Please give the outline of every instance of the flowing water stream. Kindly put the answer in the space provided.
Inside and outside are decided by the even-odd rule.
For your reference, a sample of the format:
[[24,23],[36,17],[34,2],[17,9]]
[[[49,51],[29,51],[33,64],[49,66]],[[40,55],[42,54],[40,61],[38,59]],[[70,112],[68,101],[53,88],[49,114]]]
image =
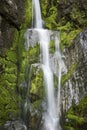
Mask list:
[[[26,80],[30,80],[28,86],[28,93],[26,97],[28,97],[30,89],[33,86],[31,85],[32,79],[33,67],[37,67],[35,69],[36,72],[38,67],[44,75],[40,78],[43,78],[43,82],[42,86],[44,86],[44,90],[42,88],[43,92],[45,90],[45,92],[43,96],[43,100],[41,104],[41,112],[40,123],[40,128],[36,128],[39,126],[36,126],[32,129],[34,130],[38,129],[39,130],[62,130],[60,122],[61,114],[61,109],[63,113],[67,112],[72,105],[72,103],[77,104],[78,104],[82,96],[82,91],[80,91],[81,87],[84,86],[83,81],[82,76],[79,76],[79,71],[74,69],[76,61],[73,61],[77,56],[77,60],[78,58],[78,49],[75,51],[77,52],[76,55],[71,54],[70,60],[69,57],[66,53],[63,52],[64,55],[61,54],[60,45],[60,38],[59,33],[58,31],[54,31],[48,30],[43,28],[43,21],[41,17],[41,12],[39,0],[32,0],[32,28],[27,30],[25,33],[25,47],[28,53],[29,51],[29,47],[33,48],[37,44],[39,44],[40,50],[40,54],[38,54],[38,56],[39,60],[35,63],[31,63],[29,76],[30,78]],[[25,114],[27,117],[27,113],[28,107],[30,107],[29,112],[32,113],[32,103],[28,105],[28,103],[29,99],[27,98],[24,105]],[[62,74],[67,80],[66,80],[63,85],[62,87],[61,84],[61,80]],[[51,49],[54,49],[51,47],[55,47],[54,52],[51,53]],[[26,122],[27,126],[29,126],[29,121]],[[71,72],[73,68],[73,72],[71,77]],[[83,93],[85,93],[84,87],[83,88]],[[26,58],[29,60],[30,57]],[[30,130],[33,128],[31,126]],[[67,79],[67,75],[68,75],[68,79]],[[55,80],[56,78],[56,82],[55,84]],[[37,113],[38,113],[37,109],[36,112]],[[25,119],[27,120],[26,116]],[[66,62],[70,61],[69,62],[69,63]],[[82,44],[83,46],[83,41]],[[53,46],[50,45],[52,44]],[[62,105],[62,110],[61,108]],[[71,61],[72,58],[72,62]]]
[[[59,119],[60,109],[60,95],[61,79],[61,55],[59,49],[59,42],[57,34],[55,37],[56,56],[58,56],[58,62],[59,66],[58,79],[58,100],[57,102],[56,102],[54,94],[54,86],[53,73],[50,66],[51,66],[50,63],[50,56],[49,52],[50,42],[50,35],[48,30],[44,29],[43,30],[42,23],[41,12],[40,7],[39,0],[33,0],[33,11],[34,9],[33,13],[35,14],[35,29],[36,28],[39,35],[39,39],[41,51],[41,60],[42,68],[44,75],[45,87],[46,91],[47,103],[47,110],[44,114],[44,116],[43,114],[45,122],[44,125],[44,129],[46,130],[50,129],[48,130],[57,130],[59,127],[59,130],[60,130],[59,122],[57,121],[59,121],[58,117]],[[58,108],[58,113],[57,110],[57,106]],[[58,105],[56,105],[57,103],[58,102]],[[35,10],[35,13],[34,12]]]
[[[57,65],[57,71],[58,69],[57,75],[58,79],[58,83],[57,90],[58,88],[57,96],[55,96],[54,78],[54,75],[52,69],[52,65],[50,61],[50,51],[49,53],[50,43],[51,40],[50,35],[51,31],[48,30],[43,28],[42,20],[41,15],[40,5],[39,0],[32,0],[32,9],[33,15],[32,22],[33,30],[37,33],[38,37],[38,41],[40,45],[40,65],[41,63],[43,73],[45,90],[46,92],[46,96],[47,102],[46,111],[42,114],[44,123],[43,128],[45,130],[61,130],[60,121],[60,113],[61,115],[60,108],[60,100],[61,84],[61,79],[62,65],[62,61],[61,54],[59,46],[59,37],[58,32],[55,32],[54,40],[55,44],[55,54]],[[28,51],[28,48],[30,43],[29,38],[29,33],[27,32],[31,31],[29,29],[26,33],[26,37],[25,35],[27,42],[26,47]]]
[[36,28],[42,28],[42,23],[41,12],[39,0],[32,0],[32,26],[34,26]]

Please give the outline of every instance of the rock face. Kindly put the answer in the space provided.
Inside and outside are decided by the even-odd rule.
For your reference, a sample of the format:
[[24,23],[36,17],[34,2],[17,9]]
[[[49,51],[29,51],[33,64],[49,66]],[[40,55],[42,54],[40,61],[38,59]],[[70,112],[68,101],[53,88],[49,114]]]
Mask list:
[[20,29],[20,25],[23,23],[24,17],[24,12],[25,0],[21,1],[21,0],[20,1],[14,0],[0,0],[0,55],[2,55],[5,49],[5,48],[9,48],[11,45],[13,38],[15,29],[19,30]]
[[[79,26],[80,25],[80,21],[77,19],[75,18],[77,17],[72,17],[71,13],[73,12],[73,16],[76,16],[77,11],[76,13],[72,11],[74,11],[78,9],[78,12],[80,8],[81,12],[84,10],[84,13],[87,14],[87,2],[84,0],[69,0],[63,1],[65,0],[59,0],[58,4],[57,4],[59,12],[59,14],[60,14],[58,18],[61,19],[63,17],[67,20],[74,22]],[[85,15],[84,17],[86,17]]]
[[[83,31],[85,32],[80,33],[73,41],[71,46],[68,48],[66,48],[63,52],[64,57],[63,58],[67,71],[63,73],[62,80],[62,89],[61,93],[62,97],[62,104],[63,114],[64,114],[69,111],[70,107],[71,108],[75,109],[73,107],[73,104],[76,110],[78,106],[82,113],[86,112],[87,103],[85,99],[83,101],[82,99],[87,93],[87,83],[86,79],[87,75],[86,69],[87,69],[87,47],[87,31]],[[31,117],[29,120],[29,125],[30,129],[35,129],[36,127],[40,127],[42,126],[37,126],[39,121],[40,124],[41,122],[41,116],[42,110],[41,112],[42,106],[41,108],[42,102],[42,100],[40,103],[40,99],[42,99],[42,97],[44,91],[42,85],[42,75],[40,72],[40,65],[37,57],[39,57],[39,49],[38,51],[39,46],[37,45],[38,41],[38,35],[36,32],[36,30],[33,30],[29,29],[25,34],[25,36],[28,42],[26,48],[30,47],[29,48],[29,51],[28,56],[31,57],[31,61],[30,59],[28,63],[30,66],[30,74],[31,79],[30,81],[31,83],[29,91],[31,98],[30,96],[31,111],[30,113]],[[78,114],[79,111],[77,111],[77,115],[74,114],[76,113],[73,109],[72,117],[75,116],[75,119],[73,119],[69,117],[66,116],[65,118],[69,120],[76,121],[78,129],[79,129],[79,125],[82,129],[84,127],[85,130],[86,130],[87,126],[86,125],[86,115],[82,114],[83,115]],[[49,52],[53,52],[52,56],[50,56],[53,64],[54,55],[54,51],[53,44],[51,49],[53,49],[53,50]],[[76,119],[80,118],[82,122],[78,122]],[[83,110],[81,110],[81,105],[83,102]],[[53,68],[52,69],[54,71],[58,71]],[[73,125],[74,128],[76,128],[76,125]],[[37,124],[34,123],[37,121]],[[70,123],[70,122],[68,123],[72,126]],[[52,63],[51,66],[52,68]],[[53,34],[52,36],[54,36]],[[80,102],[81,100],[81,104]],[[83,122],[84,120],[84,124]],[[41,94],[42,92],[42,95]]]
[[[86,59],[87,55],[87,31],[83,31],[85,32],[80,33],[76,38],[73,43],[72,46],[64,50],[66,51],[64,52],[65,58],[65,64],[68,70],[67,74],[70,73],[70,70],[71,72],[73,68],[73,73],[74,74],[70,74],[68,78],[69,82],[67,84],[67,80],[65,80],[66,84],[65,86],[69,86],[67,87],[71,86],[72,87],[67,89],[71,89],[75,89],[74,88],[76,89],[74,93],[72,90],[69,91],[72,91],[70,96],[72,96],[73,95],[77,103],[79,101],[80,97],[81,97],[85,94],[87,94],[87,81],[85,80],[87,76],[87,71],[86,73],[87,65],[87,57]],[[77,96],[75,95],[77,92]],[[73,67],[74,67],[75,67],[74,70]],[[67,95],[66,93],[65,95]]]
[[[68,71],[65,77],[63,78],[67,79],[67,75],[69,80],[65,80],[63,91],[63,100],[62,100],[64,104],[63,105],[63,106],[66,110],[67,112],[70,108],[71,106],[72,115],[69,116],[69,114],[71,114],[69,110],[68,115],[68,119],[74,121],[78,122],[77,123],[77,126],[73,125],[70,126],[73,126],[75,128],[77,127],[79,129],[84,130],[82,129],[86,130],[87,128],[87,119],[86,121],[87,117],[86,115],[87,111],[86,113],[87,104],[86,100],[83,97],[86,96],[87,94],[87,79],[86,81],[87,74],[87,70],[86,72],[87,68],[87,30],[83,32],[78,35],[74,41],[72,46],[69,48],[65,49],[65,54],[66,60],[65,58],[65,63],[68,69]],[[76,117],[82,118],[84,119],[84,123],[80,122],[80,123],[75,120],[77,119],[73,119],[73,115],[78,116]],[[77,109],[82,109],[81,112],[82,114],[79,113],[79,110],[77,110],[77,113],[76,110]],[[81,107],[81,104],[83,104],[83,110]],[[73,69],[73,68],[72,66],[74,66],[75,68]],[[82,97],[84,99],[82,100]],[[83,101],[79,101],[81,100]],[[85,112],[85,116],[84,114]],[[74,71],[71,70],[74,69],[72,70]]]
[[18,14],[18,7],[16,3],[14,2],[16,1],[10,0],[6,1],[8,0],[3,0],[0,4],[0,8],[1,6],[0,11],[0,15],[4,18],[11,24],[12,24],[18,28],[18,22],[20,21],[17,20]]
[[19,120],[15,120],[17,121],[7,121],[2,128],[1,126],[0,129],[7,130],[26,130],[27,129],[23,121]]
[[22,24],[24,16],[23,18],[24,9],[25,1],[26,0],[23,0],[21,3],[21,0],[17,1],[18,0],[1,0],[0,5],[1,9],[0,7],[0,14],[2,17],[3,18],[11,25],[12,25],[16,28],[19,29],[21,24]]
[[[14,118],[18,118],[18,112],[19,108],[18,103],[18,79],[20,71],[21,62],[19,63],[20,60],[18,60],[22,51],[23,47],[23,36],[24,32],[27,27],[28,23],[29,24],[28,18],[27,17],[27,22],[26,19],[26,12],[28,4],[26,0],[5,0],[0,0],[0,105],[0,127],[5,121],[9,120],[13,120]],[[25,25],[23,24],[27,24],[27,25]],[[19,34],[20,32],[20,36]]]
[[[25,4],[27,0],[0,0],[0,105],[0,126],[6,121],[11,120],[11,123],[14,124],[13,119],[18,117],[18,108],[23,106],[22,105],[18,106],[19,98],[20,96],[24,105],[23,108],[29,107],[27,114],[23,109],[22,113],[27,115],[25,121],[28,126],[30,121],[30,129],[40,129],[41,125],[40,124],[42,116],[41,114],[42,110],[42,97],[43,93],[42,84],[43,75],[41,70],[39,68],[39,64],[32,67],[32,71],[31,82],[32,87],[30,89],[28,94],[27,89],[28,84],[29,86],[29,81],[30,65],[37,62],[40,48],[37,44],[34,49],[31,44],[27,56],[23,45],[24,41],[23,36],[25,30],[22,28],[21,30],[21,26],[24,22],[25,16]],[[87,93],[87,79],[86,81],[87,73],[87,31],[82,32],[78,36],[76,35],[87,27],[87,4],[86,0],[48,0],[41,0],[42,12],[44,19],[46,23],[45,27],[49,29],[61,30],[61,47],[65,56],[64,62],[67,69],[67,73],[64,73],[62,79],[62,95],[63,93],[62,100],[63,103],[62,108],[65,115],[66,110],[67,111],[64,122],[67,127],[66,130],[70,130],[69,126],[73,127],[73,129],[83,130],[87,130],[87,98],[83,98]],[[55,48],[53,42],[51,46],[50,52],[54,53]],[[26,93],[27,95],[27,99],[29,104],[26,103]],[[77,122],[78,116],[81,122]],[[13,129],[12,128],[9,124],[9,129]],[[25,116],[26,115],[22,115],[24,120]],[[70,111],[74,114],[70,115]],[[28,64],[26,62],[28,58]],[[32,105],[32,110],[30,106],[30,105]],[[66,120],[69,120],[68,124]],[[29,3],[30,8],[31,4]],[[19,128],[22,129],[22,126]],[[74,120],[74,124],[72,123]],[[19,124],[20,126],[20,121]]]

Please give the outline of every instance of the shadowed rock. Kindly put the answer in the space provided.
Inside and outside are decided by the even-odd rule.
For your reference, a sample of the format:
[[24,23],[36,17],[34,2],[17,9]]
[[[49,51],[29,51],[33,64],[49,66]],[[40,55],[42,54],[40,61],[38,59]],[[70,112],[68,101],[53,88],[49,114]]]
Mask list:
[[16,3],[12,0],[0,0],[1,1],[0,4],[0,15],[8,21],[8,23],[12,24],[14,26],[18,29],[19,29],[20,24],[17,18],[18,18],[18,8]]

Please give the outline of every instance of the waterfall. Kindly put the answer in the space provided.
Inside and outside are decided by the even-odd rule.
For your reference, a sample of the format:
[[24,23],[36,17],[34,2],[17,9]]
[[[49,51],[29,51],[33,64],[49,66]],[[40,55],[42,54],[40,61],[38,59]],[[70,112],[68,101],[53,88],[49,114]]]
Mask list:
[[[33,21],[35,21],[35,28],[42,28],[42,23],[41,12],[39,0],[32,0],[32,22],[32,26],[34,26],[33,23],[34,25]],[[34,19],[35,17],[35,20],[33,20]]]
[[47,105],[47,110],[44,115],[43,115],[45,119],[44,119],[45,121],[45,125],[44,123],[45,130],[56,130],[57,128],[57,114],[56,105],[54,93],[54,89],[53,74],[51,70],[50,63],[49,47],[50,41],[49,31],[48,30],[40,29],[38,30],[39,34],[40,42],[41,51],[42,59],[41,57],[42,61],[41,62],[44,75],[44,80],[46,89]]
[[[40,46],[41,50],[41,56],[42,54],[41,61],[42,67],[44,75],[44,80],[46,88],[47,104],[47,111],[44,115],[45,119],[45,125],[44,123],[45,130],[56,130],[57,128],[57,112],[55,98],[54,93],[54,89],[53,74],[50,67],[50,61],[49,50],[50,38],[49,31],[42,28],[42,21],[40,7],[39,0],[33,0],[33,7],[34,9],[32,10],[35,10],[35,28],[37,28],[37,32],[39,33]],[[58,88],[59,86],[58,90],[59,88],[58,93],[58,107],[60,107],[60,86],[61,82],[60,84],[61,80],[61,69],[59,69],[59,83]],[[56,36],[55,44],[56,42],[56,47],[57,45],[58,42],[56,41],[58,40]],[[59,51],[59,47],[56,51],[57,52]],[[42,29],[39,29],[40,28]]]
[[[33,29],[28,29],[25,34],[25,42],[27,52],[29,47],[29,45],[33,46],[33,44],[35,45],[34,41],[35,42],[40,44],[40,63],[42,67],[43,75],[43,83],[45,87],[46,97],[47,101],[46,102],[46,111],[45,109],[42,115],[42,119],[44,123],[43,124],[43,129],[46,130],[61,130],[60,121],[60,99],[61,81],[61,77],[62,65],[62,61],[61,54],[59,46],[59,36],[57,31],[53,32],[55,33],[53,34],[52,31],[45,29],[42,27],[42,23],[41,12],[39,0],[32,0],[32,8],[33,15],[32,13],[33,20],[32,24],[34,24],[35,25]],[[58,66],[57,70],[58,70],[57,74],[58,80],[58,92],[56,97],[56,95],[54,83],[54,73],[52,69],[52,65],[50,59],[50,51],[49,51],[51,39],[51,35],[53,35],[54,39],[53,37],[54,43],[56,45],[54,45],[56,49],[54,54],[56,58]],[[35,40],[33,35],[36,34],[36,38],[38,38]],[[32,36],[29,36],[31,31],[32,31]],[[29,37],[31,37],[32,41],[30,41]],[[32,45],[31,44],[32,42]]]
[[55,53],[57,61],[58,67],[58,114],[60,111],[60,95],[61,81],[61,74],[62,64],[62,60],[60,51],[59,42],[58,36],[56,34],[55,39],[55,45],[56,49]]
[[55,54],[56,60],[58,67],[58,73],[57,71],[58,75],[58,89],[57,98],[57,102],[58,116],[58,130],[61,130],[60,121],[60,113],[61,115],[60,106],[60,100],[61,86],[61,79],[62,69],[64,65],[64,63],[62,59],[62,56],[60,50],[60,45],[59,41],[60,43],[59,35],[60,34],[56,33],[55,38],[55,49],[56,47]]
[[[30,76],[29,80],[31,80],[28,84],[27,100],[24,105],[24,110],[26,110],[26,114],[27,118],[30,114],[31,121],[29,118],[27,125],[30,130],[32,129],[45,130],[61,130],[60,118],[61,116],[61,105],[62,107],[62,114],[68,111],[72,105],[72,103],[74,104],[78,104],[80,99],[79,100],[79,95],[83,96],[82,95],[82,90],[80,86],[83,84],[83,77],[78,78],[79,74],[78,69],[76,72],[76,66],[77,58],[73,63],[73,59],[80,56],[76,55],[72,56],[73,52],[69,56],[64,54],[65,57],[63,57],[62,56],[60,49],[60,45],[59,32],[55,31],[48,30],[43,28],[42,22],[40,5],[39,0],[32,0],[32,24],[33,28],[32,29],[28,29],[25,33],[25,47],[27,51],[27,55],[30,54],[29,56],[31,56],[26,59],[30,60],[29,65],[30,73],[34,76]],[[62,81],[63,87],[61,85],[61,78],[62,74],[64,76]],[[41,75],[38,76],[38,70],[42,71],[41,72]],[[33,98],[33,90],[35,95],[34,96],[38,96],[38,100],[36,97]],[[45,92],[40,88],[44,86]],[[40,104],[40,109],[37,109],[39,103]],[[34,67],[38,66],[38,69],[36,67],[33,71],[33,65]],[[67,62],[69,61],[68,65],[67,66],[66,60],[67,58]],[[37,49],[36,51],[33,47],[35,46]],[[65,59],[65,62],[63,62],[63,58],[66,58]],[[29,97],[29,93],[30,94],[32,93],[31,97]],[[38,92],[38,88],[42,90]],[[34,57],[33,55],[33,51],[31,51],[32,50],[34,50]],[[33,127],[34,123],[37,126]],[[36,44],[40,45],[38,48]],[[29,106],[29,113],[27,111]],[[36,61],[37,58],[39,58],[40,59]],[[39,128],[38,128],[38,124],[40,124]],[[29,47],[30,47],[30,53],[29,52]],[[43,84],[42,81],[42,76],[43,78]],[[35,55],[38,56],[39,57],[35,57]],[[31,92],[31,87],[33,88]],[[44,96],[42,100],[42,98],[43,94]],[[78,54],[78,48],[77,53],[75,54]],[[41,54],[36,54],[40,52],[40,53]],[[40,82],[37,81],[40,79]],[[37,102],[39,101],[40,99],[40,103]],[[39,122],[36,120],[40,120]],[[68,116],[64,117],[67,118],[67,117]],[[40,51],[39,49],[40,46]],[[40,93],[41,95],[38,94]],[[61,102],[62,99],[62,104]],[[33,110],[34,107],[34,112]]]

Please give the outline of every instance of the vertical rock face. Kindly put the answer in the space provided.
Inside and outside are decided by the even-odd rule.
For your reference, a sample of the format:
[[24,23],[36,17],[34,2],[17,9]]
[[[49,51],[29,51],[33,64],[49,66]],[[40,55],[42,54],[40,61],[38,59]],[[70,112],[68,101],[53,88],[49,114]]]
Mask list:
[[[86,69],[87,71],[87,31],[83,31],[85,32],[80,33],[74,41],[71,47],[67,48],[64,53],[65,57],[65,64],[67,68],[67,73],[63,78],[64,86],[65,90],[66,88],[68,89],[66,90],[64,95],[70,96],[70,97],[69,100],[70,101],[65,101],[69,103],[68,105],[69,108],[70,103],[68,102],[72,102],[70,99],[73,100],[71,99],[75,100],[75,103],[78,103],[80,99],[85,95],[83,94],[87,94],[87,79],[86,81],[87,74]],[[67,97],[65,97],[66,99],[67,100]],[[67,80],[68,78],[68,82]]]
[[[70,47],[65,49],[63,53],[65,57],[64,61],[67,69],[67,74],[65,71],[62,77],[62,98],[64,114],[74,105],[78,106],[80,110],[81,108],[80,104],[79,106],[81,100],[87,93],[87,79],[86,81],[87,74],[86,69],[87,71],[87,48],[87,31],[83,31],[85,32],[80,33],[75,39]],[[38,75],[39,64],[36,64],[35,65],[37,66],[34,66],[34,61],[36,63],[38,62],[38,59],[35,57],[39,57],[36,55],[39,54],[38,49],[38,47],[33,47],[36,46],[35,42],[38,43],[38,37],[37,33],[32,30],[27,30],[27,33],[29,33],[28,39],[30,36],[29,45],[30,49],[29,50],[29,57],[32,57],[31,60],[29,60],[30,63],[28,64],[32,64],[33,62],[32,71],[32,73],[34,73],[36,72],[33,72],[33,68],[37,73],[38,74],[32,74],[31,83],[30,93],[31,95],[31,104],[33,104],[32,106],[36,108],[31,110],[34,112],[36,111],[34,110],[38,110],[38,112],[39,114],[39,110],[40,106],[39,106],[41,102],[39,104],[39,98],[36,98],[37,97],[43,98],[40,95],[42,90],[43,93],[42,86],[42,79],[40,82],[41,75],[42,74]],[[36,117],[32,116],[31,115],[31,119],[29,120],[31,128],[30,129],[34,128],[36,127],[38,123],[37,124],[31,120],[33,120],[33,118],[38,121],[40,117],[36,118],[37,116],[36,114]],[[87,126],[86,125],[86,115],[80,115],[82,116],[81,119],[83,122],[83,117],[85,123],[81,125],[79,121],[79,123],[75,120],[73,120],[77,122],[77,126],[79,129],[79,124],[82,129],[84,125],[86,130]],[[84,104],[86,100],[85,99],[83,104],[84,110],[83,110],[86,114],[86,107]],[[77,110],[77,115],[76,119],[78,119],[78,114],[79,110]],[[39,105],[33,103],[38,102]],[[39,93],[37,90],[39,86]],[[36,95],[36,96],[34,101],[34,96]],[[77,127],[75,126],[74,126],[75,128]],[[53,50],[53,45],[52,48]],[[36,71],[35,69],[36,67]],[[32,94],[36,94],[34,95]],[[53,63],[53,60],[52,61]],[[54,72],[54,69],[53,70]],[[36,85],[37,84],[39,85]],[[37,106],[34,106],[35,105]],[[73,114],[74,116],[74,113]]]
[[[18,83],[18,77],[20,72],[19,72],[21,64],[20,56],[20,54],[22,58],[22,54],[23,44],[23,37],[24,31],[26,27],[24,29],[24,24],[26,17],[26,7],[28,4],[26,5],[27,1],[25,0],[0,0],[0,105],[0,126],[8,120],[13,120],[17,118],[18,116],[18,109],[19,111],[18,102],[18,95],[17,91]],[[22,29],[21,27],[22,25]],[[20,36],[19,34],[20,32]]]
[[0,5],[1,9],[0,7],[0,14],[9,24],[15,26],[13,27],[19,28],[23,21],[24,16],[22,15],[24,14],[25,0],[21,1],[22,0],[16,1],[18,0],[1,0]]
[[15,0],[0,0],[0,51],[4,49],[5,48],[10,46],[12,42],[15,28],[18,30],[20,29],[20,25],[22,24],[24,19],[24,14],[23,16],[24,12],[25,0],[21,0],[23,1],[19,0],[20,1]]
[[[67,73],[63,79],[64,83],[63,90],[63,99],[62,97],[63,105],[63,109],[67,111],[69,110],[69,111],[66,117],[70,120],[75,121],[77,122],[77,126],[73,124],[69,126],[83,130],[82,129],[86,130],[87,128],[87,124],[86,126],[87,121],[86,110],[87,106],[86,97],[85,97],[87,94],[87,79],[86,81],[87,75],[87,31],[84,31],[77,36],[73,42],[72,46],[66,49],[65,50],[64,54],[66,59],[65,58],[65,63],[67,67],[68,70]],[[78,118],[79,116],[80,121],[84,120],[82,121],[84,122],[78,122],[76,118]],[[79,110],[81,110],[81,113],[79,113]],[[69,121],[68,124],[70,123]],[[82,107],[83,105],[83,109]],[[85,112],[85,116],[84,114]],[[83,98],[84,97],[86,98]]]
[[[87,75],[87,31],[80,33],[69,48],[66,47],[68,40],[64,40],[70,38],[72,41],[72,35],[76,36],[76,30],[85,28],[87,24],[87,4],[86,0],[66,0],[66,2],[63,0],[56,1],[56,0],[49,1],[47,0],[45,4],[43,0],[41,0],[43,5],[42,10],[44,10],[43,15],[43,17],[47,17],[46,20],[46,27],[48,28],[60,30],[63,32],[64,30],[64,36],[62,35],[65,39],[62,40],[64,43],[66,48],[64,52],[65,57],[64,61],[67,68],[67,73],[63,75],[62,79],[63,89],[62,91],[63,95],[63,100],[62,98],[63,103],[63,107],[64,111],[68,110],[72,105],[72,104],[76,104],[78,107],[79,101],[83,96],[87,94],[87,79],[86,81]],[[18,42],[23,43],[23,33],[21,30],[21,26],[24,21],[25,17],[24,15],[25,13],[25,2],[28,0],[0,0],[0,105],[0,125],[7,120],[11,120],[14,119],[15,115],[17,115],[18,106],[18,95],[16,95],[15,90],[16,87],[18,83],[18,81],[17,77],[20,76],[20,83],[22,87],[20,87],[20,91],[22,91],[20,95],[22,95],[22,99],[26,98],[24,93],[26,85],[24,77],[24,71],[26,64],[26,54],[24,53],[22,54],[23,47],[22,45],[24,44],[18,44],[20,43]],[[41,119],[40,115],[42,111],[41,105],[40,107],[41,101],[40,96],[42,97],[43,92],[42,88],[40,88],[42,84],[42,73],[38,68],[38,64],[37,66],[37,74],[33,73],[32,82],[31,95],[29,95],[28,100],[32,100],[31,101],[33,105],[34,111],[39,109],[40,108],[39,118],[38,120],[36,114],[35,117],[31,115],[31,129],[35,127],[40,124]],[[34,62],[37,62],[37,56],[39,52],[39,45],[34,48],[30,47],[29,54],[29,65]],[[86,107],[83,110],[85,114],[81,116],[83,116],[85,120],[84,126],[84,130],[87,130],[87,101],[85,100]],[[53,43],[50,51],[55,51]],[[28,72],[30,71],[26,68],[27,74],[25,77],[29,76]],[[32,94],[33,91],[37,92],[37,95]],[[15,43],[13,43],[14,35],[15,34]],[[19,62],[22,62],[22,69],[21,69],[20,64]],[[46,11],[46,6],[50,8],[47,8],[48,12],[48,15]],[[81,113],[82,109],[81,109],[77,112]],[[18,37],[19,33],[20,31],[20,38]],[[22,74],[19,74],[20,69]],[[29,119],[30,117],[30,110],[29,112]],[[72,31],[72,33],[71,34],[68,32]],[[79,127],[83,128],[83,125]],[[33,68],[34,72],[35,68]],[[36,125],[36,121],[37,119],[37,123]],[[58,14],[57,12],[58,9]],[[38,83],[37,81],[38,78]],[[33,88],[36,87],[35,89]]]
[[[60,12],[59,11],[60,15],[59,14],[60,18],[64,16],[66,18],[67,18],[67,21],[69,18],[69,21],[71,17],[70,14],[71,12],[72,14],[72,10],[75,9],[76,7],[80,9],[82,11],[83,9],[84,13],[87,13],[87,2],[84,0],[65,0],[67,1],[63,0],[59,0],[58,4],[57,2],[58,9]],[[69,17],[67,17],[68,15]],[[78,20],[77,19],[77,21],[78,21]],[[75,7],[75,8],[74,8],[74,7]]]

